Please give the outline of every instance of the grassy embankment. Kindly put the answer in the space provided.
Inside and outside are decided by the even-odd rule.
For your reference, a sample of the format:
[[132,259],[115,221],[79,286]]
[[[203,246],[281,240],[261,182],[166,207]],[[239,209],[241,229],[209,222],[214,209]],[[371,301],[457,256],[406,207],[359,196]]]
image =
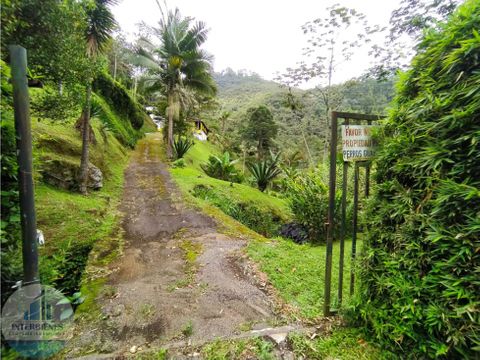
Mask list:
[[215,146],[208,142],[195,141],[195,144],[185,156],[186,167],[170,169],[173,177],[184,194],[192,201],[201,207],[207,212],[220,219],[219,223],[223,226],[223,231],[233,231],[255,237],[257,234],[231,220],[226,214],[230,215],[241,223],[264,235],[276,232],[280,223],[288,222],[291,217],[291,213],[285,200],[271,196],[247,185],[227,182],[207,176],[201,168],[202,164],[206,163],[211,154],[219,155],[219,151]]
[[[246,249],[247,253],[258,265],[278,292],[279,296],[294,309],[292,316],[305,320],[314,320],[322,315],[325,268],[325,247],[307,244],[299,245],[289,240],[277,237],[268,239],[254,232],[225,214],[217,204],[219,198],[223,198],[225,202],[251,202],[264,209],[280,214],[280,218],[287,220],[292,217],[286,200],[263,193],[249,186],[236,184],[232,187],[230,183],[208,177],[201,169],[200,165],[208,160],[209,155],[219,153],[214,145],[197,141],[195,145],[185,156],[186,168],[171,168],[173,177],[188,200],[219,220],[221,230],[233,235],[251,240]],[[331,335],[321,336],[311,339],[303,335],[294,334],[289,337],[294,352],[310,359],[322,359],[329,357],[344,359],[379,359],[380,353],[364,342],[356,329],[342,328],[334,331]],[[212,343],[201,350],[203,356],[208,359],[218,359],[231,357],[240,358],[253,353],[263,359],[272,358],[272,349],[258,339],[237,341],[220,341]],[[345,300],[349,297],[351,242],[347,241],[345,245],[345,267],[343,292]],[[336,299],[338,280],[339,242],[334,244],[334,256],[332,274],[332,298]],[[213,197],[196,196],[195,187],[200,185],[208,187],[214,195]]]
[[42,283],[53,285],[69,295],[79,291],[81,286],[85,302],[80,308],[89,311],[101,278],[98,274],[85,274],[91,266],[101,266],[106,264],[121,252],[121,239],[120,218],[117,208],[121,198],[123,182],[123,173],[128,161],[130,149],[126,143],[134,143],[144,132],[155,130],[154,125],[146,119],[144,126],[141,130],[134,130],[128,120],[121,118],[103,101],[101,117],[92,118],[92,125],[96,140],[90,147],[90,162],[99,168],[103,174],[103,187],[97,191],[90,191],[87,197],[76,192],[49,185],[45,182],[42,174],[44,169],[52,166],[78,166],[80,162],[81,148],[81,135],[74,127],[75,119],[57,122],[37,118],[34,112],[32,116],[32,134],[34,146],[35,194],[38,228],[42,230],[45,236],[45,246],[40,248],[40,267]]

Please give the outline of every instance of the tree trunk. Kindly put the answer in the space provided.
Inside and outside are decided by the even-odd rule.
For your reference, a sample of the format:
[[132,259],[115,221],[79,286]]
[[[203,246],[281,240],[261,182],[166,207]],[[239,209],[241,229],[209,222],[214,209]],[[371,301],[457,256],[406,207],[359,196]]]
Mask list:
[[168,97],[168,107],[167,111],[168,119],[168,127],[167,148],[167,155],[170,160],[173,156],[173,129],[174,123],[173,125],[174,110],[173,106],[174,101],[173,94],[169,94]]
[[117,55],[115,52],[114,59],[114,66],[113,79],[116,80],[117,70]]
[[88,83],[86,90],[86,103],[83,112],[82,137],[82,150],[80,167],[79,178],[79,191],[83,194],[87,194],[88,169],[89,157],[89,127],[91,99],[91,83]]

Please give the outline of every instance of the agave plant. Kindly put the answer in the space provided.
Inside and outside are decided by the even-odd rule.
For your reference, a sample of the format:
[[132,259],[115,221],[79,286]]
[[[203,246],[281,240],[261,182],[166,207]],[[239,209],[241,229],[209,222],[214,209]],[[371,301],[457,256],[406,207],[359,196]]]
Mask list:
[[259,190],[263,192],[274,178],[278,176],[282,172],[278,165],[280,156],[280,153],[276,154],[277,155],[271,154],[270,159],[265,159],[259,162],[255,163],[248,163],[247,166],[249,170],[255,179]]
[[230,155],[227,151],[221,156],[210,156],[209,161],[201,166],[205,173],[209,176],[226,181],[239,182],[240,178],[237,170],[235,166],[238,160],[231,160]]
[[179,159],[183,158],[183,157],[194,144],[194,142],[185,138],[179,137],[177,137],[173,144],[173,148],[175,156],[175,159]]

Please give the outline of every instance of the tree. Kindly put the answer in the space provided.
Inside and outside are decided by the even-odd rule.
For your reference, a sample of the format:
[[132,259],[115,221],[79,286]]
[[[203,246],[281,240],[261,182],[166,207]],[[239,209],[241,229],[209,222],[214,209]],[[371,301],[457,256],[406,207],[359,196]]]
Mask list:
[[82,194],[87,194],[87,189],[89,154],[90,116],[92,84],[96,68],[97,56],[103,52],[108,42],[111,38],[111,34],[116,26],[116,22],[113,15],[108,7],[109,4],[114,4],[116,0],[95,0],[91,3],[88,3],[86,7],[87,26],[85,31],[86,49],[87,57],[91,60],[92,64],[87,82],[86,89],[85,105],[81,117],[82,145],[82,150],[79,177],[79,189]]
[[57,82],[61,81],[72,82],[80,80],[75,76],[83,73],[85,64],[85,58],[81,40],[85,23],[85,12],[81,5],[75,1],[39,0],[10,0],[2,3],[2,35],[1,39],[2,57],[8,62],[8,51],[7,46],[11,44],[19,44],[27,49],[29,69],[44,80]]
[[281,83],[281,87],[285,87],[287,91],[283,105],[291,111],[293,115],[294,119],[300,130],[301,134],[308,156],[308,161],[311,166],[313,162],[312,156],[309,145],[306,138],[305,133],[304,124],[302,123],[305,116],[304,110],[304,104],[302,100],[295,94],[294,90],[296,84],[298,87],[298,82],[290,76],[293,75],[288,73],[281,76],[280,75],[275,79]]
[[137,63],[143,65],[147,70],[145,81],[147,87],[152,91],[160,91],[167,99],[168,132],[167,137],[167,155],[172,158],[172,149],[174,129],[174,118],[178,118],[182,107],[182,103],[187,103],[189,94],[196,94],[213,96],[216,92],[216,86],[211,75],[211,66],[212,56],[199,48],[206,40],[208,31],[203,22],[197,22],[193,23],[193,19],[189,17],[183,17],[178,9],[170,12],[160,20],[158,28],[150,27],[150,31],[160,42],[160,46],[155,46],[147,37],[140,40],[142,45],[138,50]]
[[375,44],[369,53],[377,59],[375,65],[369,70],[368,74],[377,78],[382,79],[396,73],[399,69],[404,70],[408,67],[409,61],[415,52],[415,46],[419,41],[424,31],[430,28],[436,28],[439,23],[447,18],[455,9],[460,2],[457,0],[402,0],[399,7],[392,11],[390,19],[390,27],[385,37],[384,45]]
[[297,68],[288,68],[285,74],[281,75],[280,79],[289,86],[297,86],[302,83],[314,79],[320,82],[318,89],[325,112],[324,119],[326,127],[324,146],[324,161],[326,157],[330,133],[330,112],[336,109],[343,99],[343,95],[336,87],[332,87],[333,76],[337,67],[341,64],[350,60],[354,54],[354,50],[359,48],[370,42],[370,35],[382,30],[378,25],[370,26],[361,12],[337,5],[327,8],[328,14],[326,18],[318,18],[303,25],[302,30],[308,37],[308,45],[304,50],[304,55],[311,60],[300,62]]
[[257,151],[257,158],[262,159],[266,153],[272,148],[273,140],[276,136],[278,131],[278,127],[273,118],[271,111],[266,106],[262,105],[258,107],[248,108],[246,116],[247,120],[245,125],[241,132],[243,138],[248,142],[252,143],[252,142],[256,143]]
[[134,74],[134,66],[132,63],[133,49],[133,45],[127,42],[124,34],[119,31],[117,31],[109,44],[107,52],[109,71],[114,80],[119,82],[127,88],[131,88],[133,84],[132,81]]

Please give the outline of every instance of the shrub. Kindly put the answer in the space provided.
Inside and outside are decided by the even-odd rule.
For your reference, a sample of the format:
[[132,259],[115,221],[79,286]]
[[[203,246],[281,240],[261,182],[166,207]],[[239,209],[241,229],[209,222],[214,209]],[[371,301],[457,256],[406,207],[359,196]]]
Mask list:
[[[296,222],[304,226],[308,231],[310,240],[315,241],[322,241],[326,239],[326,230],[325,223],[327,219],[329,200],[328,188],[324,181],[324,175],[321,169],[316,169],[308,173],[298,174],[292,178],[287,178],[283,179],[283,184],[286,189],[285,194],[289,200],[289,204]],[[341,222],[341,191],[337,191],[335,202],[335,231],[337,238],[340,234]],[[353,205],[351,200],[351,196],[347,196],[346,226],[345,230],[347,234],[352,230],[352,225]]]
[[242,179],[235,166],[238,160],[231,160],[230,155],[227,151],[221,156],[216,156],[210,155],[208,163],[202,164],[201,167],[208,176],[222,180],[240,183]]
[[254,178],[259,190],[263,192],[267,187],[281,172],[281,170],[278,166],[279,159],[280,153],[273,155],[272,153],[269,159],[265,159],[259,162],[255,163],[248,163],[247,166]]
[[1,215],[0,228],[1,246],[0,250],[1,260],[1,299],[3,303],[12,292],[12,285],[22,277],[22,259],[21,255],[22,247],[21,243],[20,222],[21,221],[18,196],[18,184],[17,179],[18,167],[16,153],[16,137],[14,123],[14,115],[12,106],[13,100],[12,96],[13,92],[12,86],[9,82],[10,74],[10,68],[0,59],[1,104],[1,130],[0,134],[1,156]]
[[184,168],[186,166],[185,161],[183,158],[179,158],[181,159],[178,159],[172,163],[172,167],[175,168]]
[[178,137],[174,140],[173,144],[173,148],[176,160],[183,158],[183,157],[194,144],[195,143],[191,140],[182,137]]
[[328,204],[328,188],[323,182],[318,171],[296,176],[295,178],[288,178],[285,183],[287,189],[286,193],[288,197],[290,206],[296,222],[303,225],[308,231],[310,239],[318,240],[325,235],[325,229],[324,224],[327,216]]
[[56,88],[55,90],[48,85],[41,90],[34,91],[30,90],[31,96],[31,110],[39,117],[62,121],[77,117],[81,110],[79,104],[81,104],[83,99],[82,100],[83,91],[80,96],[80,91],[77,86],[72,89],[67,89],[61,96]]
[[369,232],[364,245],[365,250],[359,267],[361,282],[357,302],[352,308],[355,318],[363,322],[380,346],[414,358],[441,357],[455,359],[479,358],[480,352],[480,253],[479,249],[480,229],[480,87],[480,37],[477,31],[480,27],[480,2],[470,0],[460,7],[447,24],[427,33],[412,64],[412,69],[402,76],[391,115],[385,124],[382,145],[377,157],[376,188],[368,212]]

